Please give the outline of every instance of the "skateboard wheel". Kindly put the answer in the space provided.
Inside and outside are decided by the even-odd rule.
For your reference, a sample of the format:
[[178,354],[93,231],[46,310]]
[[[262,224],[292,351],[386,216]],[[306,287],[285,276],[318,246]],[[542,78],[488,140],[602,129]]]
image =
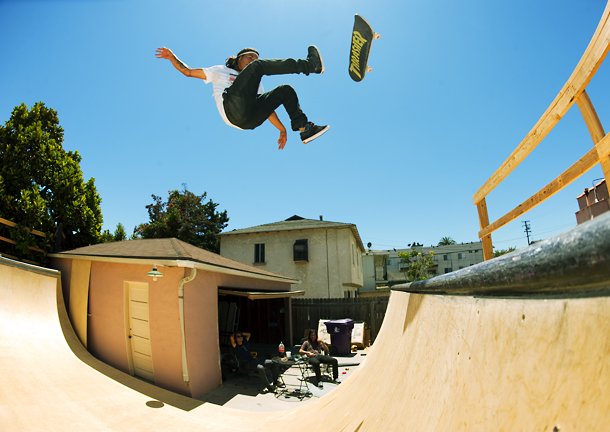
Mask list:
[[368,71],[366,72],[371,72],[372,71],[372,67],[368,66],[366,70]]
[[378,39],[380,38],[380,34],[378,33],[374,33],[374,39]]

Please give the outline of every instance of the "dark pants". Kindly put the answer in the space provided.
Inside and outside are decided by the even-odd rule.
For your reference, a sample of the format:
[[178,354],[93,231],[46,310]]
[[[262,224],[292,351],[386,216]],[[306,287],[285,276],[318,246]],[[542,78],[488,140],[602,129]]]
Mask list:
[[309,357],[309,363],[313,368],[316,375],[317,382],[319,383],[321,379],[321,374],[320,365],[321,363],[326,364],[332,364],[333,370],[333,379],[337,380],[338,376],[338,361],[334,358],[330,356],[326,355],[320,355],[322,356]]
[[241,71],[231,86],[224,91],[223,98],[224,110],[230,122],[243,129],[253,129],[261,125],[280,105],[284,106],[291,120],[292,130],[296,131],[307,124],[307,118],[301,110],[295,90],[290,85],[282,85],[259,96],[257,93],[262,76],[269,75],[294,74],[303,73],[308,74],[309,70],[308,60],[301,60],[287,59],[283,60],[273,59],[259,59],[252,62]]
[[263,366],[259,361],[255,360],[243,364],[244,368],[249,371],[257,371],[264,386],[270,388],[271,385],[268,379],[266,372],[267,369],[271,370],[272,376],[272,383],[275,383],[280,375],[279,369],[278,365],[274,363],[270,360],[265,360]]

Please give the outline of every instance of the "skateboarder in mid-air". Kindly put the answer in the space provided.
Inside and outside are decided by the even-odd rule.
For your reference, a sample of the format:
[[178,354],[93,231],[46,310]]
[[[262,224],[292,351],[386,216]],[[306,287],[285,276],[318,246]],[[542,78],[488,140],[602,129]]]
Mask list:
[[156,49],[156,58],[169,59],[176,69],[186,76],[203,79],[206,84],[212,81],[213,93],[220,115],[228,125],[241,129],[254,129],[268,119],[280,132],[278,143],[280,151],[284,148],[287,140],[286,129],[274,111],[282,104],[290,117],[292,130],[300,132],[302,142],[305,144],[322,135],[328,130],[330,126],[319,126],[309,121],[301,110],[295,90],[290,85],[282,85],[268,92],[264,92],[260,81],[264,75],[296,74],[301,73],[308,75],[312,73],[320,74],[324,72],[324,66],[319,49],[314,46],[309,46],[306,60],[282,59],[260,59],[257,51],[252,48],[245,48],[236,55],[226,59],[226,65],[219,65],[206,68],[191,68],[176,57],[170,49],[164,47]]

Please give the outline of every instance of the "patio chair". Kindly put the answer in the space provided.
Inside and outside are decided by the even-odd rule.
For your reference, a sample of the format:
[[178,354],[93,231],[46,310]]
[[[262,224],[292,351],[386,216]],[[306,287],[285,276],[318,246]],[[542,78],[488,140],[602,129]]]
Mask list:
[[250,376],[258,376],[256,372],[254,371],[246,370],[243,365],[243,361],[242,363],[238,358],[236,353],[234,347],[230,346],[229,348],[232,359],[235,366],[235,368],[233,372],[239,375]]

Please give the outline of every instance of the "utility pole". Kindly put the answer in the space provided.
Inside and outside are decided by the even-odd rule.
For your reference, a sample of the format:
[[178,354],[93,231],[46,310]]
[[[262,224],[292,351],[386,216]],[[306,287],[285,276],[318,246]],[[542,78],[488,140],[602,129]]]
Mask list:
[[523,221],[522,223],[524,224],[525,228],[525,232],[527,236],[528,244],[529,246],[530,244],[530,239],[529,235],[531,230],[529,225],[527,224],[531,222],[529,221]]

